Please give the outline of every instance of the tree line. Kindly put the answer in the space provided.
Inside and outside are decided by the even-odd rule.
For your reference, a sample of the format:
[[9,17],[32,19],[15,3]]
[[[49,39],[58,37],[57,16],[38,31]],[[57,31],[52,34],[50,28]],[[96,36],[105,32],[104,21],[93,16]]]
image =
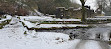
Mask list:
[[96,0],[96,3],[99,8],[100,6],[101,11],[105,13],[106,16],[111,16],[111,9],[110,11],[111,7],[111,0]]
[[73,3],[69,0],[38,0],[38,4],[37,2],[39,10],[40,11],[45,14],[55,14],[56,10],[56,7],[66,7],[64,8],[72,7],[76,8],[80,7],[80,5],[76,3]]
[[36,12],[34,11],[35,9],[45,14],[55,14],[56,12],[56,7],[64,7],[68,8],[69,7],[73,7],[77,8],[81,6],[80,5],[75,3],[73,3],[69,0],[0,0],[0,13],[4,14],[2,13],[6,14],[4,13],[8,14],[15,15],[26,15],[30,14],[30,10],[32,12]]

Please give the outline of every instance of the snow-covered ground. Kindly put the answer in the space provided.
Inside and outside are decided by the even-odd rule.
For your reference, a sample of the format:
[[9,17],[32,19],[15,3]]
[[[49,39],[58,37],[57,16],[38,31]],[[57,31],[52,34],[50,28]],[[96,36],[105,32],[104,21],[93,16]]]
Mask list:
[[28,28],[32,28],[36,26],[35,25],[28,21],[22,21]]
[[58,19],[54,18],[52,19],[47,19],[44,21],[74,21],[81,22],[81,19]]
[[21,26],[20,28],[14,28],[16,29],[10,28],[0,30],[1,31],[0,34],[0,44],[1,42],[0,47],[2,49],[68,49],[74,47],[72,46],[78,44],[76,43],[80,41],[79,40],[69,41],[69,36],[61,33],[54,33],[42,32],[44,33],[40,32],[41,33],[37,32],[35,35],[31,35],[34,33],[31,33],[26,36],[23,34],[24,30]]
[[105,45],[103,41],[103,43],[91,40],[81,40],[83,41],[79,41],[81,42],[76,45],[79,45],[75,48],[78,49],[110,49],[106,43]]
[[22,20],[31,21],[44,21],[48,19],[54,19],[51,17],[43,16],[39,17],[41,16],[20,16],[21,21]]
[[9,15],[8,16],[7,14],[5,19],[1,19],[0,22],[7,21],[5,20],[9,20],[13,17]]
[[[41,22],[44,21],[74,21],[81,22],[81,19],[58,19],[50,17],[44,16],[39,17],[41,16],[27,16],[29,17],[23,16],[25,17],[20,17],[20,20],[29,28],[51,28],[56,27],[56,28],[69,27],[78,27],[76,26],[84,27],[88,27],[88,25],[76,24],[44,24],[36,25],[39,24],[40,20]],[[37,23],[35,24],[30,22],[30,21],[35,22]]]
[[59,28],[66,27],[75,27],[79,26],[84,27],[88,27],[88,25],[75,24],[41,24],[35,27],[36,28],[50,28],[55,27]]
[[22,17],[21,15],[20,19],[23,20],[25,19],[27,21],[41,21],[39,20],[44,21],[77,21],[81,22],[81,19],[59,19],[46,16],[40,16],[42,17],[38,16],[26,16]]
[[94,16],[97,18],[111,18],[111,16]]
[[110,26],[111,26],[111,23],[108,23],[105,25]]
[[111,16],[96,16],[93,18],[85,18],[88,20],[106,20],[111,19]]
[[110,18],[87,18],[87,20],[108,20]]
[[[16,18],[12,18],[12,19],[11,23],[15,23],[12,25],[9,24],[7,25],[2,29],[0,29],[0,49],[109,49],[108,45],[99,44],[103,42],[95,41],[89,41],[89,40],[87,41],[86,39],[86,41],[78,39],[72,40],[68,40],[70,39],[69,36],[69,35],[61,33],[51,32],[37,32],[33,30],[34,31],[30,31],[23,27],[22,23],[18,21],[20,20]],[[24,32],[28,33],[24,35]]]
[[[1,29],[0,32],[0,44],[1,42],[0,47],[2,49],[70,49],[71,48],[79,42],[81,40],[77,40],[77,39],[73,41],[70,41],[69,39],[69,35],[64,34],[60,33],[48,32],[36,32],[34,31],[30,32],[29,33],[27,29],[23,27],[23,26],[19,21],[17,24],[13,25],[6,25],[5,28]],[[26,31],[28,32],[27,35],[24,35],[25,30]],[[10,21],[13,22],[15,21]]]
[[[88,25],[76,24],[42,24],[38,25],[30,22],[28,21],[22,21],[25,25],[26,26],[29,28],[51,28],[56,27],[57,28],[70,27],[79,27],[77,26],[82,27],[88,27]],[[38,22],[38,24],[39,24],[39,23]]]

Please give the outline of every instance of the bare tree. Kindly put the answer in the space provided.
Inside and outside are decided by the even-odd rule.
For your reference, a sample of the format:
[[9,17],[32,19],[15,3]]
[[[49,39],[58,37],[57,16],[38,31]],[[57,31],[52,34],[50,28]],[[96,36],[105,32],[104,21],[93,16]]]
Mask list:
[[111,8],[111,0],[96,0],[96,5],[97,3],[98,8],[102,15],[102,12],[105,12],[107,15]]
[[85,4],[85,1],[87,0],[80,0],[82,4],[82,22],[83,22],[87,21],[85,19],[85,6],[84,8]]

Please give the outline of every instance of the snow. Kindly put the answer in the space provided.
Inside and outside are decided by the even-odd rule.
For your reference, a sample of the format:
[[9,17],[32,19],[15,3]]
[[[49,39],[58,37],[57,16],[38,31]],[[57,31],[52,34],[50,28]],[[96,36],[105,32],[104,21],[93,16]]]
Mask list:
[[35,27],[38,28],[50,28],[54,27],[61,28],[65,26],[66,25],[58,24],[41,24]]
[[102,18],[111,19],[111,16],[94,16],[97,18]]
[[[27,30],[27,28],[24,28],[24,27],[20,21],[19,23],[19,19],[15,18],[11,18],[14,20],[10,21],[15,23],[17,24],[11,25],[9,24],[4,27],[6,28],[0,29],[0,49],[79,49],[75,47],[79,46],[81,45],[77,45],[82,42],[79,42],[83,40],[78,39],[70,40],[68,39],[70,39],[69,36],[69,35],[61,33],[51,32],[37,32],[34,30]],[[96,41],[86,41],[86,43],[81,46],[83,46],[85,46],[80,48],[83,49],[85,47],[85,49],[102,49],[98,42]],[[25,32],[28,34],[24,35],[24,33]]]
[[7,15],[6,14],[6,19],[10,20],[12,17],[13,16]]
[[59,28],[66,27],[75,27],[79,26],[83,27],[81,26],[86,27],[88,27],[88,25],[84,25],[76,24],[41,24],[35,27],[36,28],[50,28],[55,27]]
[[[0,44],[1,42],[0,47],[2,49],[67,49],[71,48],[77,44],[80,40],[77,39],[72,41],[69,40],[69,35],[64,34],[62,33],[48,32],[38,32],[34,31],[34,30],[30,32],[25,28],[23,27],[22,22],[21,24],[18,20],[18,23],[13,25],[6,25],[5,28],[1,29],[0,30]],[[27,35],[24,35],[24,32],[27,31]],[[12,20],[11,22],[15,22],[16,21]],[[14,19],[16,18],[12,18]]]
[[88,27],[88,25],[74,24],[42,24],[38,25],[30,22],[28,21],[37,21],[37,23],[45,21],[79,21],[80,23],[81,19],[58,19],[50,17],[44,16],[39,17],[41,16],[28,16],[26,17],[25,15],[24,17],[20,17],[21,21],[29,28],[50,28],[55,27],[59,28],[66,27],[74,27],[81,26],[85,27],[83,26]]
[[22,20],[26,19],[24,20],[31,21],[81,21],[81,19],[58,19],[50,17],[44,16],[39,17],[41,16],[21,16],[20,19]]
[[96,41],[91,41],[93,40],[86,42],[86,43],[84,47],[84,49],[102,49],[98,42]]
[[95,16],[95,18],[87,18],[87,20],[106,20],[111,19],[111,16]]
[[21,21],[29,28],[33,28],[34,26],[34,24],[33,24],[28,21]]
[[[40,24],[40,25],[36,25],[40,23],[36,23],[36,24],[32,23],[28,21],[21,20],[28,28],[52,28],[52,27],[56,27],[56,28],[62,28],[62,27],[77,27],[77,26],[81,26],[81,27],[88,27],[88,25],[82,25],[82,24]],[[71,19],[68,20],[67,21],[70,21]],[[78,18],[77,21],[78,21]],[[73,19],[72,19],[73,20]],[[62,20],[61,20],[62,21]],[[74,21],[75,21],[75,20]]]
[[105,18],[85,18],[88,20],[108,20]]
[[111,23],[107,23],[106,26],[111,26]]
[[[74,49],[71,47],[76,46],[76,44],[81,40],[76,39],[72,41],[69,40],[69,36],[65,34],[61,33],[49,32],[38,32],[32,31],[32,33],[30,33],[25,36],[23,33],[26,29],[22,28],[24,26],[22,26],[18,28],[12,28],[14,27],[9,28],[5,28],[0,30],[1,31],[0,34],[0,44],[1,42],[0,47],[2,49],[67,49],[71,48]],[[16,25],[23,25],[19,23],[19,24]],[[10,26],[9,24],[8,26]]]
[[76,24],[67,24],[69,25],[65,24],[69,27],[78,27],[76,26],[84,27],[88,27],[88,25]]
[[[77,44],[82,40],[76,39],[71,41],[69,40],[69,36],[65,34],[61,33],[49,32],[36,32],[32,31],[32,33],[31,33],[26,36],[23,35],[23,33],[25,30],[21,27],[18,29],[17,27],[16,29],[12,28],[6,28],[8,29],[5,28],[1,30],[0,31],[3,31],[1,32],[0,33],[0,44],[1,42],[0,47],[2,49],[76,49]],[[101,49],[100,45],[98,43],[94,41],[89,41],[91,42],[88,42],[84,45],[82,46],[85,46],[80,48],[84,49],[82,48],[87,49]]]
[[79,21],[80,23],[81,19],[48,19],[45,21]]
[[9,20],[13,17],[9,15],[6,15],[6,18],[1,20],[0,21],[1,22],[8,20]]
[[57,15],[47,15],[50,17],[55,17]]
[[50,32],[46,33],[48,32],[39,32],[41,33],[37,32],[38,33],[37,36],[38,37],[44,40],[47,39],[50,41],[55,40],[61,41],[61,43],[63,39],[63,41],[67,41],[71,38],[68,37],[70,36],[65,34],[60,33],[56,33]]
[[22,20],[26,19],[24,20],[31,21],[41,21],[39,20],[43,21],[47,19],[53,19],[51,17],[43,16],[39,17],[41,16],[20,16],[21,21]]
[[43,16],[44,15],[35,9],[35,11],[39,16]]
[[[48,32],[36,32],[38,33],[34,35],[37,35],[35,37],[37,38],[33,39],[29,38],[32,40],[35,40],[36,41],[35,45],[32,46],[37,48],[34,49],[67,49],[72,48],[73,44],[75,46],[80,40],[77,39],[73,41],[69,41],[69,36],[65,34],[60,33]],[[31,35],[27,36],[30,37],[30,36]],[[36,43],[37,43],[37,44],[36,45]]]
[[1,20],[0,21],[1,22],[6,21],[8,19],[3,19]]
[[108,32],[106,32],[104,33],[103,34],[103,40],[105,41],[109,41],[109,37],[110,35],[106,33]]
[[90,39],[96,39],[96,34],[94,32],[90,37]]

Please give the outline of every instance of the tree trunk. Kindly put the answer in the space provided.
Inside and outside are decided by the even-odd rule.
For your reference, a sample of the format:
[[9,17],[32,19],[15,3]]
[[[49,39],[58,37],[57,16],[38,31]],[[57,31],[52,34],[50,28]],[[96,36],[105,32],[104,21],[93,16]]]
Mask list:
[[83,22],[87,21],[85,19],[85,6],[84,8],[85,3],[84,0],[80,0],[82,4],[82,22]]
[[85,22],[85,12],[84,3],[82,6],[82,22]]

